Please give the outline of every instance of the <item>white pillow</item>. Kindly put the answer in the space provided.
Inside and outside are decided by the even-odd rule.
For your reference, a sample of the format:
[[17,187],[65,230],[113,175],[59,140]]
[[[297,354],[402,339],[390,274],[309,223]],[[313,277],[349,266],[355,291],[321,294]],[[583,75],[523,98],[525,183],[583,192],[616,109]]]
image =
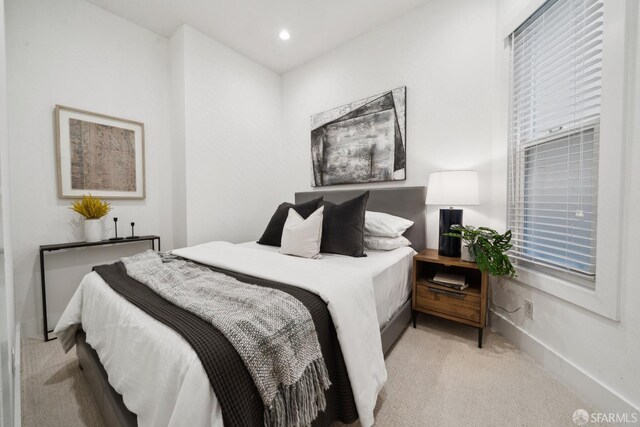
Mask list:
[[411,242],[403,236],[393,237],[371,236],[365,235],[364,240],[365,248],[367,249],[387,251],[411,245]]
[[396,237],[402,236],[405,231],[414,224],[414,222],[397,216],[379,212],[366,211],[365,216],[365,234],[373,236]]
[[288,216],[283,229],[281,242],[281,246],[279,252],[283,254],[293,255],[306,258],[315,258],[319,257],[321,243],[324,206],[321,206],[306,219],[304,219],[292,208],[289,209]]

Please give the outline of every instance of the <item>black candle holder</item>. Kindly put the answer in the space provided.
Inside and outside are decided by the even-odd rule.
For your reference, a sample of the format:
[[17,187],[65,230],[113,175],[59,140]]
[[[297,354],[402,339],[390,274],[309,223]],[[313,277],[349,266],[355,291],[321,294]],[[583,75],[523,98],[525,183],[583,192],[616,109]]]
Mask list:
[[121,237],[118,237],[117,230],[117,226],[118,218],[116,217],[113,218],[114,223],[115,237],[113,238],[108,239],[111,240],[122,240],[125,238]]
[[136,222],[132,222],[130,223],[131,227],[131,236],[126,237],[126,239],[138,239],[139,237],[140,236],[136,236],[134,231],[135,223]]

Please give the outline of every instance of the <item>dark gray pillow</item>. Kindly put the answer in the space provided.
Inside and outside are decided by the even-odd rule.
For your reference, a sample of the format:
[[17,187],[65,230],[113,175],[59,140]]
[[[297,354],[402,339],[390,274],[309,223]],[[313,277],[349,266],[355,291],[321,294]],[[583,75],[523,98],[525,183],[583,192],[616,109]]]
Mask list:
[[364,233],[365,215],[366,207],[369,195],[368,191],[362,195],[339,204],[323,201],[324,209],[323,228],[321,246],[321,252],[341,254],[356,257],[362,257],[367,255],[364,252]]
[[281,246],[281,241],[283,229],[288,215],[289,209],[293,208],[301,217],[305,219],[309,216],[321,205],[323,198],[322,197],[296,205],[286,202],[279,205],[269,222],[262,236],[257,243],[264,245],[277,246]]

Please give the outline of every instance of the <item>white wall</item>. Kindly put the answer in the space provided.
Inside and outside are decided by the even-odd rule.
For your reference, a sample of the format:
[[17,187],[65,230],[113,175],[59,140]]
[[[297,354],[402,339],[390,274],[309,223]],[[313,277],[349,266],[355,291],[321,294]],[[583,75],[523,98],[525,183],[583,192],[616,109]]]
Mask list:
[[[491,193],[491,154],[495,99],[494,50],[496,8],[494,0],[461,0],[457,1],[433,0],[425,6],[368,33],[283,75],[283,129],[289,158],[286,173],[287,193],[310,189],[310,156],[309,119],[312,115],[352,101],[403,85],[407,85],[407,178],[405,182],[378,184],[384,187],[396,185],[425,186],[430,172],[451,169],[473,169],[479,171],[482,206],[465,208],[464,222],[468,224],[486,224],[490,209],[489,200]],[[428,246],[437,247],[438,207],[428,207]],[[333,189],[354,188],[358,186],[340,186]]]
[[258,239],[279,201],[292,195],[283,192],[282,168],[286,165],[285,147],[281,137],[280,75],[273,72],[187,26],[183,26],[171,40],[172,56],[182,56],[183,67],[177,67],[184,77],[173,92],[183,96],[184,124],[185,173],[186,241],[190,245],[213,240],[245,241]]
[[[7,31],[9,126],[12,195],[17,316],[27,328],[22,335],[29,336],[41,332],[38,245],[82,239],[81,226],[76,215],[68,209],[70,201],[57,198],[53,113],[54,105],[59,104],[140,121],[145,123],[146,199],[141,201],[112,201],[113,211],[106,223],[112,224],[111,217],[118,216],[123,226],[135,220],[137,234],[159,234],[164,240],[164,248],[172,247],[172,228],[169,81],[169,47],[168,40],[82,0],[9,0],[6,5]],[[128,248],[95,248],[47,255],[48,298],[51,321],[55,321],[81,278],[93,265],[114,260],[124,254],[140,251],[144,244],[133,244]]]
[[170,51],[170,80],[171,138],[172,172],[173,181],[172,185],[173,239],[175,247],[187,247],[187,221],[186,216],[187,206],[186,168],[185,89],[185,27],[183,26],[176,31],[169,41]]
[[[12,176],[16,279],[16,306],[27,336],[41,333],[41,296],[37,246],[41,244],[82,240],[81,221],[68,209],[69,201],[58,199],[56,190],[53,123],[53,107],[60,104],[144,122],[147,193],[145,201],[112,201],[114,212],[106,219],[111,234],[112,216],[118,216],[123,226],[135,220],[137,234],[160,234],[165,249],[212,240],[244,241],[258,238],[277,204],[292,195],[284,191],[282,167],[286,164],[285,148],[281,136],[281,88],[279,75],[188,27],[180,28],[170,41],[82,0],[64,0],[53,2],[42,0],[10,0],[7,5],[7,28],[9,65],[10,145],[13,163]],[[111,261],[146,248],[144,244],[46,254],[49,324],[51,329],[83,276],[94,265]]]
[[[621,246],[622,266],[620,304],[620,321],[614,321],[515,281],[499,281],[493,289],[496,304],[512,309],[522,305],[525,297],[534,303],[534,321],[526,318],[522,310],[510,315],[499,309],[494,310],[502,317],[493,316],[493,324],[495,328],[535,357],[542,365],[566,383],[597,409],[608,412],[627,412],[640,409],[640,371],[637,366],[640,355],[640,290],[636,278],[636,261],[640,256],[640,226],[637,220],[640,215],[640,169],[640,148],[637,143],[640,138],[640,75],[634,70],[639,70],[640,61],[640,37],[636,34],[632,41],[628,54],[631,60],[628,72],[631,77],[626,88],[629,98],[626,118],[629,125],[626,141],[626,163],[625,167],[624,210],[618,218],[598,218],[614,225],[621,221],[625,234]],[[494,144],[494,187],[496,192],[493,208],[492,218],[498,225],[506,222],[506,164],[507,140],[499,137]],[[524,9],[533,2],[527,0],[500,0],[499,5],[498,31],[502,31]],[[502,119],[496,121],[497,128],[503,135],[506,128],[506,85],[501,84],[496,110],[501,112]],[[496,74],[500,80],[508,79],[508,60],[501,54],[503,43],[499,35],[495,40],[498,48]],[[628,18],[635,26],[640,19],[636,6],[634,15]]]
[[0,368],[0,426],[8,427],[14,425],[14,403],[20,399],[15,399],[14,384],[13,361],[11,355],[15,347],[15,339],[14,335],[15,327],[13,269],[11,230],[9,163],[8,153],[7,106],[5,30],[4,7],[4,1],[0,0]]

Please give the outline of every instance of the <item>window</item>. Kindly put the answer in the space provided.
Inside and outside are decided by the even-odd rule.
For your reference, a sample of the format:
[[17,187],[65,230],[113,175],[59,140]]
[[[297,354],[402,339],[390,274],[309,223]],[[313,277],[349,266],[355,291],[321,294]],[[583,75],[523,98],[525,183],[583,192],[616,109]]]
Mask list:
[[513,233],[513,247],[511,255],[517,265],[568,275],[579,285],[595,287],[598,163],[600,136],[603,6],[602,0],[550,0],[511,34],[511,99],[508,207],[508,224]]

